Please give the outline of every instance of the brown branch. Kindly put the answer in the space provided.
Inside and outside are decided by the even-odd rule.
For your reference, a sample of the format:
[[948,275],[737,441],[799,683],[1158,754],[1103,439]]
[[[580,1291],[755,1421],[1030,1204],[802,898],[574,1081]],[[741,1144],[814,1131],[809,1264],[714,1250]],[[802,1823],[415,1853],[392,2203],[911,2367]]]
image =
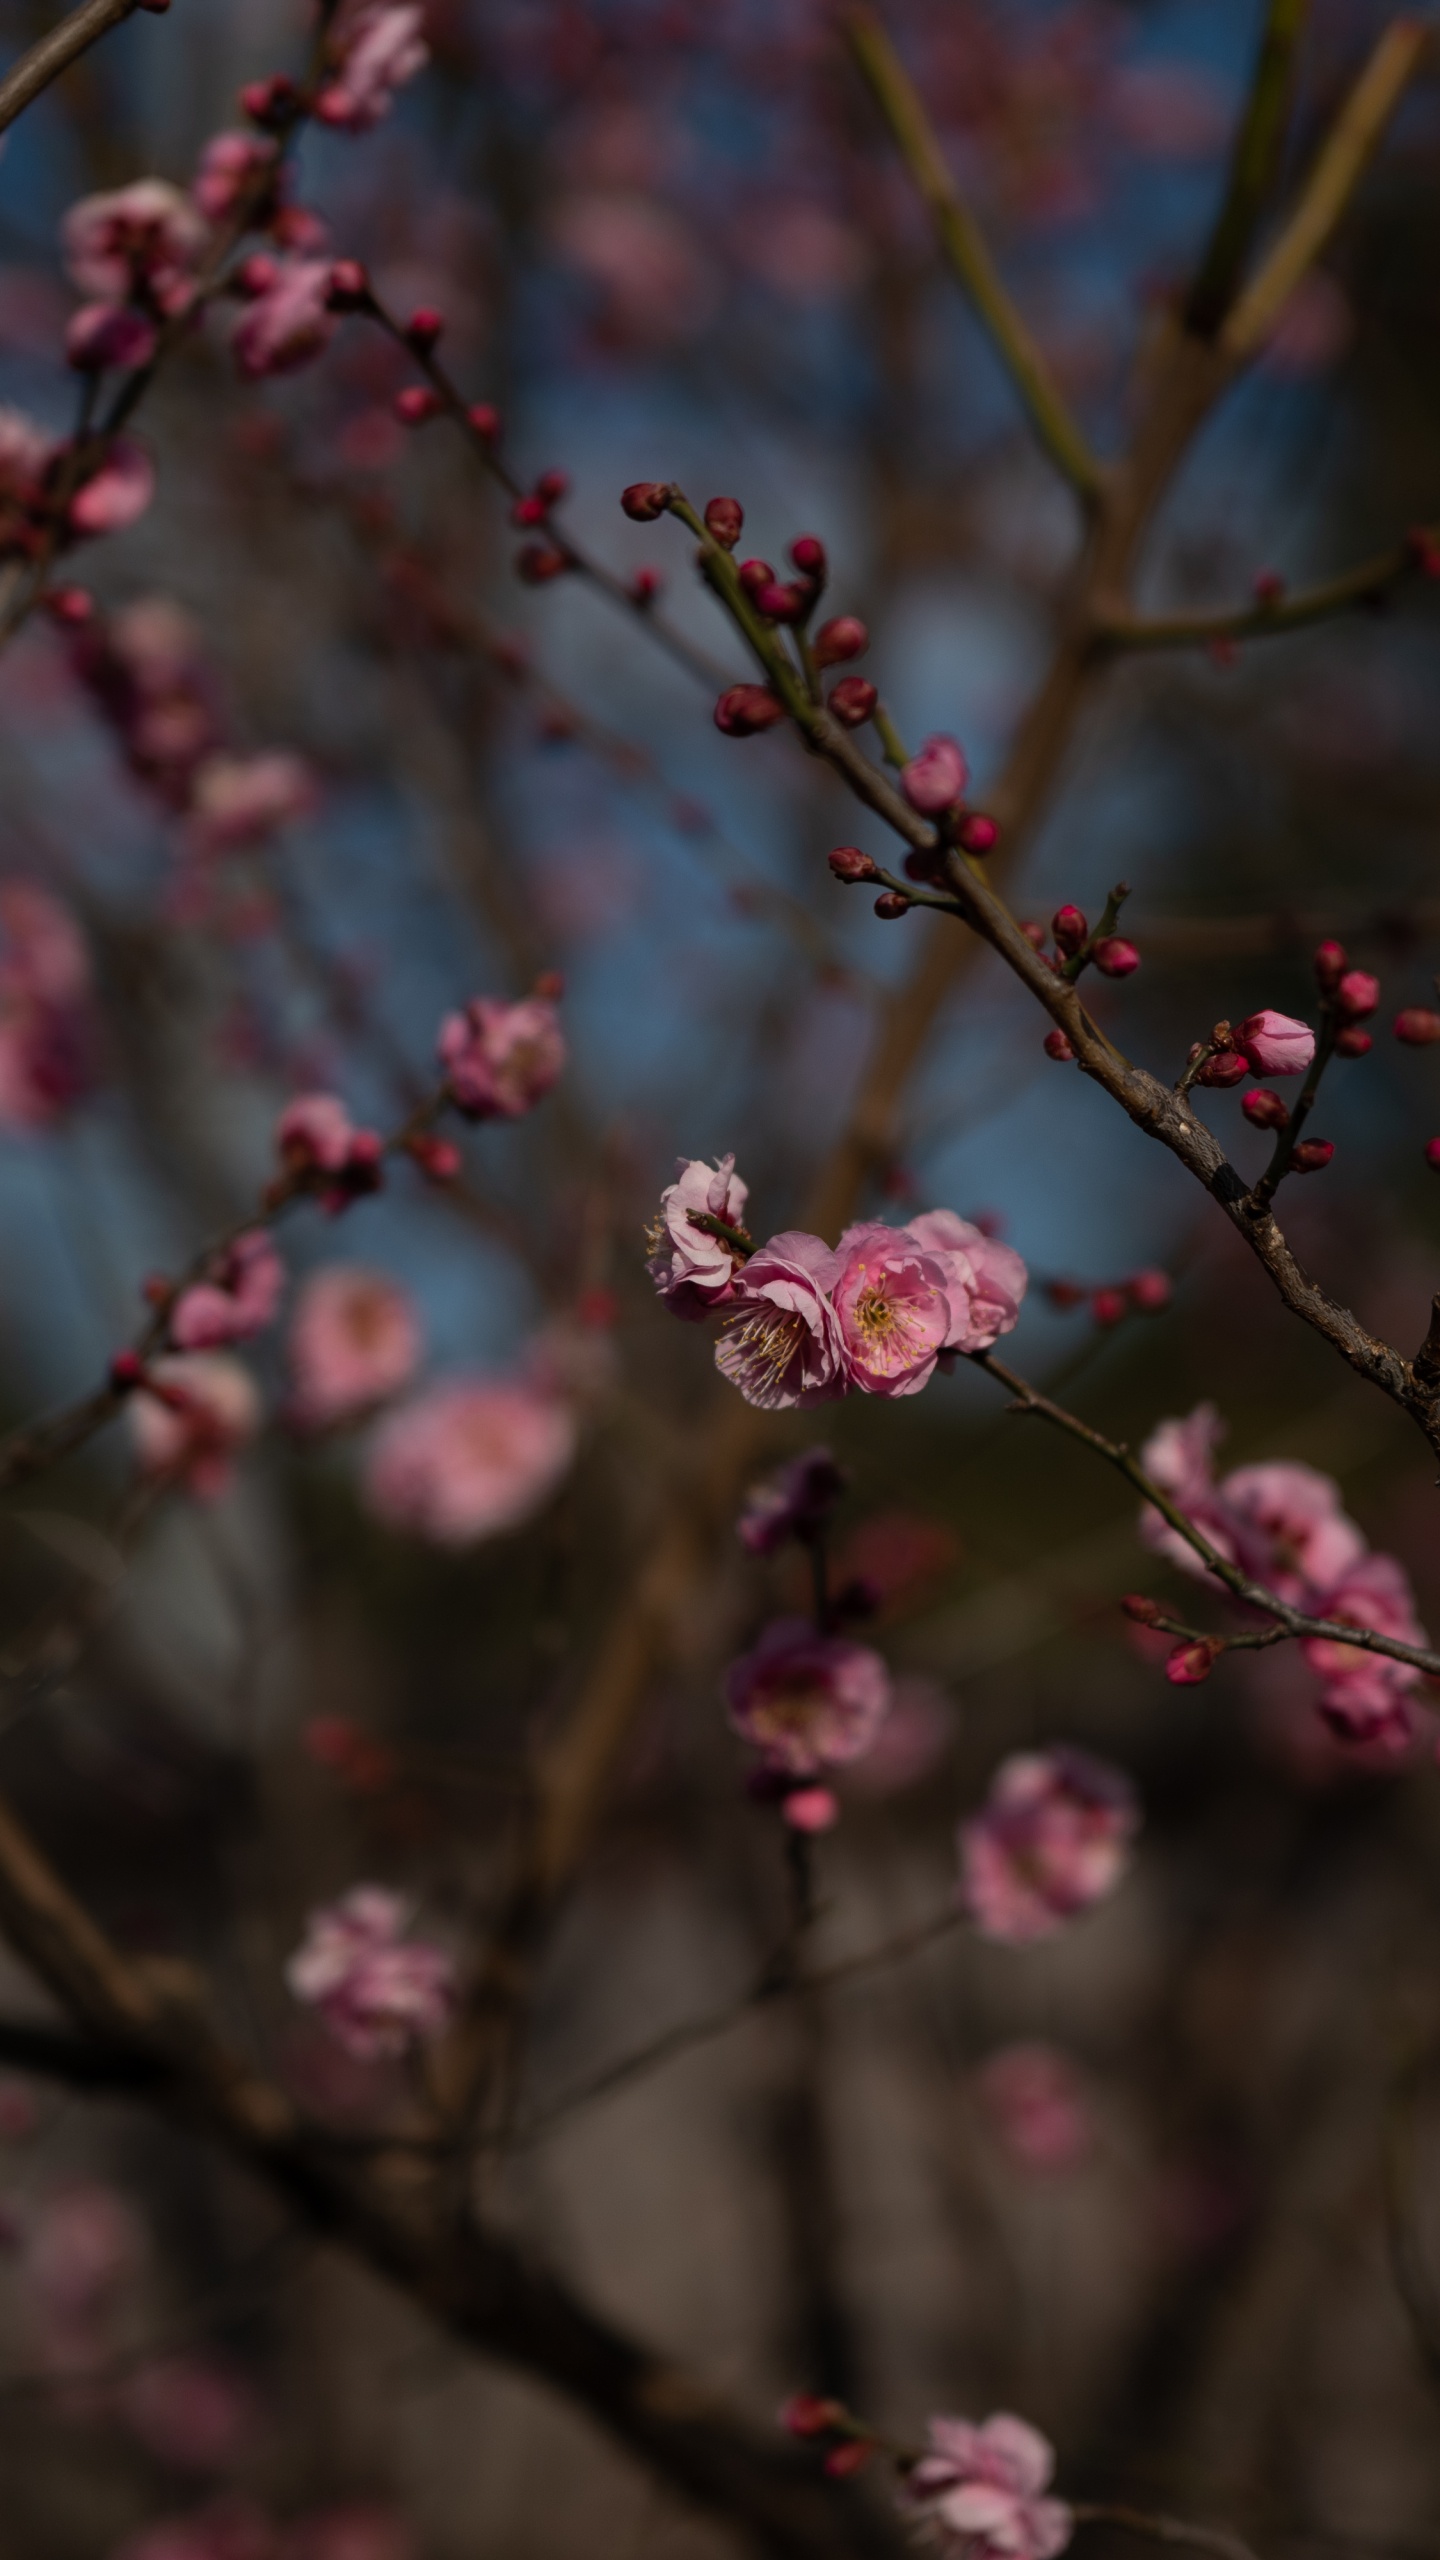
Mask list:
[[137,7],[166,7],[169,0],[83,0],[83,4],[32,46],[0,80],[0,132],[4,131],[36,98],[98,39],[132,15]]
[[1266,22],[1245,112],[1236,137],[1228,183],[1211,237],[1184,306],[1186,327],[1201,337],[1212,336],[1226,316],[1264,210],[1283,147],[1292,89],[1295,53],[1309,13],[1309,0],[1269,0]]
[[1110,610],[1098,617],[1097,632],[1110,647],[1127,652],[1151,652],[1281,636],[1349,611],[1372,609],[1408,578],[1428,574],[1419,539],[1411,538],[1331,579],[1270,602],[1257,602],[1245,607],[1192,614],[1146,615]]

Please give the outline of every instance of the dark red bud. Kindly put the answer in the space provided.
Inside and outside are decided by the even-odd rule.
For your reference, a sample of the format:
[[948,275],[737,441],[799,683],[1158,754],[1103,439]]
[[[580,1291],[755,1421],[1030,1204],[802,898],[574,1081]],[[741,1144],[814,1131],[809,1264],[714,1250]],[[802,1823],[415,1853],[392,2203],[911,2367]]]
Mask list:
[[910,913],[910,902],[901,893],[887,889],[875,900],[874,913],[883,920],[895,920]]
[[1094,945],[1091,955],[1094,964],[1106,977],[1121,978],[1133,973],[1141,964],[1141,956],[1135,945],[1123,937],[1111,935],[1100,938]]
[[1088,922],[1083,912],[1073,905],[1064,905],[1053,915],[1051,928],[1055,943],[1066,956],[1071,956],[1081,948],[1088,934]]
[[1292,1159],[1294,1169],[1305,1174],[1326,1168],[1336,1152],[1333,1142],[1312,1139],[1302,1141],[1295,1147]]
[[843,615],[829,619],[820,626],[813,637],[812,649],[816,665],[823,668],[858,657],[869,648],[869,636],[867,626],[855,615]]
[[473,433],[488,447],[492,448],[499,443],[502,431],[501,415],[497,408],[488,403],[476,403],[466,411],[467,422]]
[[735,498],[722,496],[710,499],[704,510],[703,520],[707,530],[715,542],[728,550],[733,550],[743,529],[744,515],[739,502]]
[[663,590],[664,581],[662,573],[652,567],[641,567],[634,572],[628,582],[628,592],[634,602],[641,607],[649,606]]
[[813,591],[798,584],[772,581],[752,590],[752,600],[757,611],[768,619],[784,623],[797,623],[803,620],[809,611],[813,600]]
[[1394,1033],[1396,1038],[1409,1045],[1429,1045],[1440,1040],[1440,1013],[1429,1007],[1413,1006],[1402,1009],[1395,1018]]
[[836,877],[845,883],[856,883],[873,879],[877,872],[877,866],[872,857],[857,847],[842,846],[832,849],[828,857],[829,866]]
[[879,700],[877,688],[866,678],[857,675],[840,679],[832,688],[827,706],[835,718],[847,727],[858,727],[871,718]]
[[274,76],[247,84],[240,92],[239,102],[243,111],[252,121],[269,130],[283,130],[293,121],[299,101],[299,93],[295,83],[283,75]]
[[668,483],[642,481],[628,486],[622,493],[620,502],[624,513],[634,521],[652,521],[665,511],[669,494]]
[[517,556],[515,565],[517,574],[524,583],[537,585],[547,583],[564,573],[571,566],[566,553],[554,546],[537,542],[524,545]]
[[780,2422],[790,2434],[800,2438],[808,2438],[830,2431],[843,2412],[837,2402],[801,2392],[786,2401],[780,2413]]
[[49,590],[42,599],[44,608],[55,621],[66,627],[80,627],[92,620],[95,610],[94,599],[88,591],[77,585],[66,585]]
[[407,1152],[425,1177],[434,1182],[441,1183],[453,1180],[460,1172],[463,1160],[460,1149],[451,1141],[428,1132],[419,1132],[406,1141]]
[[144,1364],[137,1353],[127,1349],[115,1354],[109,1365],[109,1383],[112,1391],[118,1394],[128,1393],[141,1383],[145,1375]]
[[257,299],[270,291],[277,282],[280,270],[275,260],[257,252],[243,260],[234,274],[234,288],[246,299]]
[[1209,1640],[1178,1643],[1167,1658],[1165,1669],[1167,1679],[1176,1685],[1199,1685],[1208,1678],[1220,1648]]
[[1374,1046],[1373,1035],[1358,1024],[1346,1022],[1336,1033],[1334,1047],[1336,1054],[1348,1057],[1359,1057],[1368,1054]]
[[1313,970],[1316,981],[1322,992],[1329,992],[1336,987],[1347,966],[1347,955],[1343,946],[1336,940],[1324,940],[1318,945],[1313,956]]
[[367,271],[360,262],[352,259],[340,259],[332,264],[327,298],[328,308],[338,312],[354,311],[365,307],[371,297]]
[[714,713],[715,725],[725,734],[735,736],[749,735],[769,729],[784,716],[783,705],[767,687],[756,684],[740,684],[730,688],[718,698]]
[[521,496],[512,503],[511,521],[517,528],[535,528],[545,523],[549,512],[547,504],[533,491]]
[[1165,1613],[1160,1603],[1145,1595],[1132,1593],[1124,1596],[1120,1605],[1127,1616],[1135,1623],[1153,1627]]
[[1045,1299],[1058,1311],[1068,1311],[1083,1303],[1087,1293],[1082,1285],[1060,1278],[1056,1278],[1043,1283]]
[[425,424],[441,412],[443,405],[440,395],[428,385],[405,386],[395,394],[393,404],[394,414],[401,423],[412,428]]
[[1073,1060],[1076,1054],[1066,1034],[1057,1027],[1046,1035],[1043,1042],[1044,1051],[1053,1061],[1066,1062]]
[[850,2441],[834,2447],[825,2455],[823,2466],[826,2473],[835,2479],[853,2476],[869,2463],[875,2447],[867,2441]]
[[961,820],[958,830],[958,840],[965,850],[975,856],[983,856],[991,852],[998,841],[999,831],[997,822],[986,813],[970,813]]
[[1289,1110],[1282,1097],[1268,1088],[1253,1088],[1242,1097],[1241,1108],[1244,1115],[1253,1126],[1270,1131],[1281,1131],[1289,1125]]
[[405,325],[404,334],[411,347],[421,353],[431,351],[445,332],[445,319],[439,311],[428,306],[416,310]]
[[1045,928],[1036,920],[1021,920],[1018,930],[1037,952],[1043,952],[1046,940]]
[[548,507],[556,504],[568,494],[570,487],[570,477],[564,470],[553,467],[541,472],[535,484],[535,493]]
[[1278,573],[1266,569],[1255,576],[1252,589],[1256,605],[1263,610],[1274,608],[1282,601],[1285,593],[1285,581]]
[[1173,1299],[1173,1284],[1168,1274],[1158,1269],[1145,1269],[1133,1275],[1125,1285],[1131,1304],[1138,1313],[1151,1314],[1163,1312]]
[[1106,1328],[1112,1327],[1123,1320],[1129,1311],[1126,1297],[1120,1290],[1113,1288],[1103,1288],[1093,1293],[1090,1302],[1090,1308],[1093,1319],[1099,1325]]
[[1251,1071],[1244,1058],[1234,1051],[1223,1051],[1208,1060],[1194,1080],[1199,1085],[1210,1088],[1227,1089],[1244,1080]]
[[737,573],[740,584],[752,601],[762,589],[777,583],[774,569],[770,564],[757,556],[740,563]]
[[942,886],[945,878],[943,848],[912,848],[904,857],[902,866],[907,877],[916,882]]
[[828,575],[827,557],[823,544],[814,535],[801,535],[789,547],[789,558],[801,575],[821,585]]

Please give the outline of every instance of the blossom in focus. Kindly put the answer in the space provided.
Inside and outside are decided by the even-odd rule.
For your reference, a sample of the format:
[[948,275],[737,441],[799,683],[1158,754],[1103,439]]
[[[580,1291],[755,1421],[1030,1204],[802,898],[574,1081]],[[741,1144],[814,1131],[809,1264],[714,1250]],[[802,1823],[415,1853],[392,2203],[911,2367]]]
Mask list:
[[658,1292],[674,1314],[697,1321],[731,1300],[736,1270],[743,1267],[743,1255],[723,1238],[694,1223],[696,1216],[711,1216],[726,1225],[743,1231],[748,1185],[734,1173],[735,1158],[731,1153],[712,1165],[701,1159],[677,1161],[676,1179],[662,1191],[658,1215],[647,1235],[647,1268]]
[[567,1049],[554,1004],[545,997],[532,997],[513,1003],[478,997],[442,1023],[437,1049],[454,1103],[467,1116],[479,1119],[522,1117],[553,1089],[566,1063]]
[[430,56],[423,38],[424,11],[414,0],[343,0],[330,28],[328,73],[315,101],[315,112],[320,121],[356,134],[369,130],[388,113],[395,92],[425,68]]
[[811,1779],[824,1770],[859,1759],[875,1741],[890,1705],[890,1678],[881,1655],[844,1638],[820,1636],[806,1619],[792,1618],[772,1622],[753,1650],[730,1666],[725,1684],[731,1724],[760,1751],[764,1768],[791,1778]]
[[263,172],[275,165],[278,145],[269,137],[238,131],[226,131],[213,136],[204,147],[190,193],[201,214],[212,224],[228,220],[239,208],[241,198]]
[[277,266],[273,281],[245,307],[232,334],[231,346],[239,370],[248,380],[295,370],[322,353],[338,324],[329,304],[332,263],[323,259],[296,259]]
[[903,1230],[868,1221],[850,1228],[840,1239],[832,1296],[845,1344],[847,1382],[868,1394],[907,1395],[919,1392],[930,1379],[950,1328],[951,1314],[943,1267]]
[[369,1506],[383,1522],[446,1546],[461,1547],[518,1526],[534,1514],[554,1491],[573,1462],[578,1434],[567,1404],[520,1381],[452,1379],[433,1386],[394,1413],[379,1429],[366,1467],[365,1486]]
[[89,958],[77,927],[63,906],[38,885],[19,879],[0,883],[0,1125],[25,1131],[48,1127],[83,1097],[93,1083],[95,1042]]
[[286,1983],[295,1998],[317,2008],[337,2040],[356,2058],[366,2061],[399,2058],[414,2044],[441,2033],[454,2006],[454,1963],[445,1951],[427,1942],[403,1939],[409,1913],[403,1897],[377,1886],[363,1885],[310,1915],[303,1941],[284,1967]]
[[214,853],[257,842],[278,828],[312,813],[318,802],[318,786],[313,770],[301,756],[285,751],[268,751],[249,756],[215,754],[200,762],[193,777],[187,832],[195,851]]
[[[1412,1738],[1415,1725],[1408,1698],[1421,1676],[1411,1665],[1327,1638],[1308,1638],[1301,1641],[1301,1654],[1321,1679],[1320,1712],[1327,1725],[1344,1740],[1402,1750]],[[1408,1578],[1398,1560],[1382,1552],[1361,1555],[1332,1585],[1315,1596],[1312,1614],[1342,1620],[1418,1647],[1426,1645],[1426,1632],[1417,1617]]]
[[169,1319],[170,1338],[179,1350],[205,1351],[251,1338],[273,1321],[284,1287],[285,1269],[266,1229],[258,1228],[244,1232],[219,1256],[206,1278],[180,1292]]
[[846,1481],[828,1449],[816,1446],[797,1457],[774,1475],[749,1488],[736,1525],[740,1541],[751,1555],[764,1556],[774,1553],[793,1537],[803,1542],[811,1541],[830,1515]]
[[254,1436],[260,1421],[259,1395],[246,1368],[223,1353],[194,1353],[150,1362],[144,1383],[128,1399],[127,1414],[140,1465],[147,1475],[176,1479],[201,1500],[217,1499],[231,1480],[234,1454]]
[[817,1237],[798,1231],[785,1231],[769,1240],[735,1273],[731,1299],[724,1312],[715,1353],[716,1366],[750,1403],[768,1411],[829,1401],[844,1394],[848,1376],[845,1338],[829,1295],[840,1269],[840,1258]]
[[944,1266],[951,1319],[943,1347],[946,1352],[969,1352],[985,1349],[1014,1328],[1028,1283],[1028,1269],[1018,1252],[946,1208],[924,1212],[908,1221],[906,1232]]
[[962,1899],[982,1936],[1018,1946],[1047,1936],[1115,1889],[1127,1866],[1140,1812],[1127,1777],[1072,1746],[1013,1755],[1000,1764],[981,1812],[960,1826]]
[[69,208],[61,228],[67,270],[80,291],[94,298],[119,304],[138,297],[168,318],[188,308],[195,293],[195,269],[207,238],[207,227],[198,210],[178,188],[158,179],[141,179],[118,190],[85,197]]
[[940,815],[962,797],[968,777],[968,763],[957,741],[939,734],[926,740],[918,754],[901,768],[899,779],[904,798],[917,810],[928,815]]
[[213,2355],[186,2352],[141,2365],[123,2384],[121,2407],[128,2427],[149,2453],[178,2470],[204,2473],[225,2470],[248,2450],[256,2430],[258,2413],[253,2395],[233,2368]]
[[976,2074],[977,2093],[986,2118],[1005,2150],[1024,2167],[1043,2171],[1068,2169],[1085,2155],[1093,2138],[1093,2128],[1080,2079],[1067,2057],[1055,2047],[1039,2042],[1016,2042],[992,2054]]
[[406,1387],[418,1367],[422,1346],[419,1322],[410,1296],[383,1274],[348,1265],[334,1265],[311,1273],[298,1292],[286,1350],[294,1389],[292,1414],[302,1429],[318,1429],[368,1409]]
[[1290,1075],[1304,1072],[1313,1061],[1316,1045],[1314,1032],[1304,1023],[1268,1008],[1251,1015],[1233,1029],[1233,1045],[1255,1073],[1265,1075]]
[[901,2507],[922,2529],[925,2539],[963,2560],[1052,2560],[1071,2540],[1074,2519],[1065,2503],[1045,2495],[1055,2466],[1052,2448],[1040,2433],[1017,2416],[1000,2412],[977,2424],[947,2416],[932,2417],[927,2424],[926,2451],[906,2475],[900,2494]]

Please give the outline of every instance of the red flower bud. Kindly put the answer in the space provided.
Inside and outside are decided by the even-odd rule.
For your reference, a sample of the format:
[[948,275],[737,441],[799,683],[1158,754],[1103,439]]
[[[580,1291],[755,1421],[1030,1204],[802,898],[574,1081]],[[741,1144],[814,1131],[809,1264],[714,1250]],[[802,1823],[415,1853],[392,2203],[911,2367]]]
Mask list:
[[1433,1138],[1426,1144],[1425,1153],[1426,1160],[1431,1169],[1440,1171],[1440,1137]]
[[545,524],[549,511],[547,504],[536,492],[532,491],[521,496],[513,502],[511,510],[511,521],[517,528],[533,528]]
[[1073,1060],[1076,1054],[1066,1034],[1057,1027],[1046,1035],[1043,1042],[1044,1051],[1053,1061],[1066,1062]]
[[886,890],[875,900],[874,913],[884,920],[896,920],[910,913],[910,902],[901,894],[892,890]]
[[1044,1294],[1051,1305],[1059,1311],[1067,1311],[1084,1302],[1087,1293],[1082,1286],[1062,1278],[1055,1278],[1043,1284]]
[[1283,599],[1285,592],[1285,581],[1278,573],[1266,569],[1255,576],[1252,589],[1256,605],[1262,609],[1269,609],[1278,605]]
[[866,678],[857,675],[840,679],[834,686],[828,698],[828,709],[846,727],[859,727],[872,717],[879,698],[877,688]]
[[813,590],[798,583],[784,583],[772,580],[752,590],[752,600],[757,611],[769,620],[785,623],[798,623],[807,616],[813,601]]
[[1046,938],[1045,929],[1037,920],[1021,920],[1018,927],[1021,934],[1037,952],[1044,952]]
[[965,850],[976,856],[984,856],[993,849],[999,838],[998,823],[991,817],[983,813],[973,813],[963,817],[958,829],[959,842]]
[[1241,1108],[1244,1115],[1254,1127],[1271,1131],[1279,1131],[1288,1127],[1290,1114],[1287,1105],[1278,1094],[1268,1088],[1253,1088],[1242,1097]]
[[620,502],[624,513],[634,521],[652,521],[665,511],[669,494],[669,484],[652,481],[642,481],[628,486],[622,493]]
[[784,716],[783,705],[769,688],[758,684],[747,683],[733,686],[719,697],[714,712],[715,725],[726,735],[745,736],[769,729]]
[[1068,957],[1079,950],[1088,935],[1088,922],[1082,911],[1073,905],[1063,905],[1053,916],[1051,929],[1056,945]]
[[405,325],[404,334],[411,347],[421,353],[432,350],[444,333],[445,319],[438,310],[424,306],[416,310]]
[[824,2457],[823,2468],[828,2475],[835,2478],[852,2477],[867,2465],[875,2449],[870,2442],[852,2440],[832,2448]]
[[628,582],[628,593],[637,605],[643,607],[650,605],[663,590],[664,580],[662,574],[654,568],[642,567],[634,572]]
[[870,645],[867,626],[855,615],[842,615],[826,620],[815,633],[812,644],[815,662],[821,669],[862,655]]
[[502,430],[501,415],[497,408],[488,403],[475,403],[466,412],[467,422],[473,433],[489,448],[499,444]]
[[426,423],[440,413],[443,403],[439,394],[428,385],[405,386],[395,394],[393,404],[394,414],[401,423],[410,427],[417,427]]
[[1396,1017],[1393,1025],[1395,1037],[1408,1045],[1429,1045],[1440,1040],[1440,1013],[1429,1007],[1413,1006],[1402,1009]]
[[1137,1312],[1151,1314],[1162,1312],[1169,1306],[1173,1297],[1173,1284],[1168,1274],[1161,1270],[1147,1268],[1133,1275],[1125,1285],[1131,1304]]
[[515,563],[516,573],[524,583],[537,585],[547,583],[565,572],[571,566],[566,553],[553,545],[535,542],[522,546]]
[[277,282],[280,272],[275,260],[261,253],[255,253],[244,259],[235,272],[234,287],[245,299],[257,299],[269,292]]
[[1165,1670],[1167,1679],[1175,1685],[1198,1685],[1208,1678],[1221,1648],[1209,1640],[1201,1639],[1196,1641],[1177,1644],[1166,1659]]
[[1304,1173],[1318,1171],[1328,1166],[1335,1152],[1334,1142],[1314,1139],[1300,1141],[1295,1147],[1291,1161],[1295,1170]]
[[354,311],[366,307],[370,298],[369,278],[361,262],[351,259],[339,259],[332,264],[327,298],[328,308],[338,312]]
[[1204,1087],[1224,1089],[1231,1087],[1244,1080],[1250,1070],[1245,1058],[1232,1051],[1218,1053],[1207,1061],[1193,1081]]
[[1374,1045],[1372,1034],[1357,1024],[1347,1023],[1340,1028],[1335,1036],[1334,1047],[1337,1054],[1348,1057],[1358,1057],[1368,1054]]
[[239,102],[243,112],[254,122],[269,130],[282,130],[293,120],[299,94],[294,82],[283,75],[274,76],[247,84],[240,92]]
[[1346,951],[1339,942],[1332,939],[1321,942],[1313,956],[1313,970],[1316,981],[1322,992],[1328,993],[1336,987],[1348,964]]
[[1094,964],[1106,977],[1119,978],[1132,974],[1141,964],[1141,956],[1136,946],[1123,937],[1111,935],[1100,938],[1094,945],[1091,955]]
[[1358,969],[1352,969],[1343,974],[1333,992],[1337,1010],[1351,1019],[1363,1018],[1374,1012],[1378,1006],[1380,991],[1379,980],[1371,973]]
[[1141,1625],[1154,1626],[1164,1613],[1161,1604],[1149,1596],[1132,1593],[1124,1596],[1120,1604],[1126,1615],[1134,1622]]
[[535,484],[535,493],[548,507],[556,504],[568,494],[571,485],[569,475],[562,469],[551,467],[540,474]]
[[763,588],[777,584],[775,572],[772,565],[756,556],[740,564],[737,573],[740,584],[748,596],[753,600]]
[[845,883],[856,883],[872,879],[876,876],[878,867],[872,857],[857,847],[842,846],[833,849],[828,857],[829,866],[836,877]]
[[780,2423],[791,2434],[800,2438],[808,2438],[830,2431],[842,2411],[836,2402],[806,2393],[799,2393],[786,2400],[780,2412]]
[[437,1183],[452,1181],[460,1171],[463,1161],[460,1150],[452,1141],[427,1132],[419,1132],[406,1141],[406,1149],[418,1168],[427,1179]]
[[94,601],[89,591],[77,585],[65,585],[47,591],[42,600],[45,609],[56,622],[68,627],[79,627],[92,620],[95,610]]
[[703,521],[713,540],[727,550],[734,549],[744,525],[743,511],[737,499],[722,496],[710,499],[704,510]]
[[133,1350],[126,1349],[114,1355],[109,1365],[109,1384],[112,1391],[118,1394],[128,1393],[142,1381],[145,1374],[143,1361]]
[[827,557],[823,544],[814,535],[801,535],[789,547],[789,557],[795,568],[805,577],[823,585],[828,573]]
[[1109,1328],[1122,1321],[1129,1311],[1125,1295],[1120,1290],[1113,1288],[1103,1288],[1093,1293],[1090,1302],[1090,1309],[1093,1320],[1102,1327]]

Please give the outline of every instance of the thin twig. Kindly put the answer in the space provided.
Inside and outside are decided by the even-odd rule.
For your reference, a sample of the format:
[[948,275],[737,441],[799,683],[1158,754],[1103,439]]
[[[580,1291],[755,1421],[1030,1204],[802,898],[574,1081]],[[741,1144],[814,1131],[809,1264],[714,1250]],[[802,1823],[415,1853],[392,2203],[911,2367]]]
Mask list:
[[1421,538],[1411,538],[1330,579],[1269,602],[1193,614],[1146,615],[1107,610],[1096,619],[1097,636],[1109,647],[1126,652],[1153,652],[1282,636],[1349,611],[1373,609],[1408,578],[1426,575]]
[[1292,90],[1295,52],[1309,12],[1310,0],[1269,0],[1265,27],[1245,112],[1236,136],[1227,187],[1214,228],[1185,305],[1185,324],[1196,336],[1213,337],[1227,314],[1267,202],[1283,146]]
[[25,109],[91,45],[134,13],[144,0],[83,0],[83,4],[33,45],[0,80],[0,132],[5,131]]

